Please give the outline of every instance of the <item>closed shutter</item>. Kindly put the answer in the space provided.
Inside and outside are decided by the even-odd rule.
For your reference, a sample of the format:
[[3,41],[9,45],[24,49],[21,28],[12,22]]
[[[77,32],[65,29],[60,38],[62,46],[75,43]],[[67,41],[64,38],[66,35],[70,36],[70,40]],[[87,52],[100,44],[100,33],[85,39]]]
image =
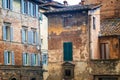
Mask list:
[[28,43],[31,44],[32,44],[32,31],[28,31]]
[[31,16],[33,16],[33,3],[31,3]]
[[69,54],[69,61],[72,61],[73,57],[72,59],[72,43],[70,41],[69,46],[69,50],[68,48]]
[[8,51],[6,49],[4,52],[4,64],[7,65],[8,63]]
[[72,43],[71,42],[68,42],[64,43],[63,47],[64,49],[64,61],[72,61]]
[[40,66],[40,54],[38,52],[38,66]]
[[6,2],[7,4],[6,0],[2,0],[2,6],[5,10],[7,5]]
[[27,12],[29,16],[30,14],[30,12],[29,1],[27,1],[27,7],[28,11]]
[[13,10],[13,0],[10,0],[10,10]]
[[24,13],[24,0],[21,0],[21,11],[23,15]]
[[6,26],[4,24],[3,29],[3,40],[6,40],[6,35],[7,37],[6,32]]
[[34,54],[35,53],[31,54],[31,65],[34,66]]
[[14,58],[15,60],[14,56],[14,52],[12,50],[12,65],[15,65],[15,61]]
[[23,52],[23,65],[27,64],[26,63],[26,53]]
[[39,45],[40,41],[39,43],[39,37],[40,37],[37,31],[36,34],[36,45]]
[[10,30],[10,41],[13,41],[13,33],[14,35],[13,31],[13,27],[11,27]]
[[31,54],[29,52],[28,57],[28,63],[31,67]]
[[38,5],[36,5],[36,16],[38,19]]
[[24,29],[21,30],[22,34],[22,43],[25,43],[25,33]]

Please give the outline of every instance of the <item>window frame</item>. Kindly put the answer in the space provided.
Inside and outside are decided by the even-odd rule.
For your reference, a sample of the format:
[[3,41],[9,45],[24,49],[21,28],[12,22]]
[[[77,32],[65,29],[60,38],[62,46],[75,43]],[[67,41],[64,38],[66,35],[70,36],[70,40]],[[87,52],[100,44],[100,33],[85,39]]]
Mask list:
[[94,80],[102,80],[103,77],[103,79],[106,78],[110,79],[111,78],[113,80],[113,78],[116,80],[116,79],[119,80],[120,78],[118,75],[94,75]]
[[100,43],[100,59],[105,60],[110,59],[110,50],[109,52],[110,48],[109,50],[109,44],[107,43]]
[[2,0],[2,7],[5,9],[12,10],[13,8],[13,0]]
[[25,26],[23,26],[22,29],[22,43],[28,43],[28,28]]
[[5,65],[14,65],[15,58],[14,57],[14,52],[12,51],[5,50],[4,53],[4,61]]

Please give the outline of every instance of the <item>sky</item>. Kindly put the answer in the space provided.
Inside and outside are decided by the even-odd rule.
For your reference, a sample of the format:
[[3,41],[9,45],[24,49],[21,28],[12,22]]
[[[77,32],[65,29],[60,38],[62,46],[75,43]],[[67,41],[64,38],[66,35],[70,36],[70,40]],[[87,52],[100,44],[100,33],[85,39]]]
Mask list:
[[[78,3],[82,0],[65,0],[67,1],[69,5],[73,5],[80,4]],[[53,0],[61,3],[63,3],[64,0]]]

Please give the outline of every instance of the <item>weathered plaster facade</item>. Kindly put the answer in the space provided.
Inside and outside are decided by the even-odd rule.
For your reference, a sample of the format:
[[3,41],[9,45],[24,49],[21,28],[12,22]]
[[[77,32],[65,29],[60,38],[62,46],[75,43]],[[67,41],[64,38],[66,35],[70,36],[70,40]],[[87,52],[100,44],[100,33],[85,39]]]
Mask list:
[[[35,67],[29,66],[23,66],[23,62],[22,55],[23,52],[34,53],[38,53],[38,51],[36,49],[36,45],[22,44],[22,39],[21,35],[22,33],[21,32],[22,26],[28,26],[28,30],[31,30],[31,28],[35,28],[38,29],[39,24],[38,24],[39,22],[37,18],[33,17],[23,14],[21,14],[21,4],[20,0],[13,0],[13,10],[11,11],[12,10],[3,9],[2,6],[2,0],[0,0],[0,80],[11,80],[13,78],[17,78],[14,80],[31,80],[33,78],[37,78],[34,80],[39,80],[40,78],[40,74],[41,74],[40,72],[41,68],[37,66],[36,67],[34,66]],[[13,28],[13,41],[11,42],[7,41],[3,41],[3,34],[2,27],[4,23],[4,22],[11,23],[11,25]],[[14,51],[15,61],[15,65],[4,65],[4,50]]]
[[[40,37],[41,41],[41,51],[42,55],[46,55],[47,58],[45,59],[49,60],[47,59],[48,57],[48,19],[45,15],[41,13],[42,15],[42,19],[40,21],[40,35],[41,39]],[[46,79],[48,76],[48,71],[47,73],[48,69],[48,62],[47,60],[45,64],[43,64],[43,69],[47,71],[44,72],[44,80],[46,80]]]
[[[92,74],[93,70],[91,66],[90,65],[90,56],[93,55],[92,57],[96,57],[94,55],[97,50],[98,50],[98,35],[100,28],[100,12],[99,8],[88,10],[87,10],[83,8],[83,9],[80,10],[62,11],[59,12],[59,10],[55,12],[54,11],[49,13],[44,13],[47,15],[48,19],[48,23],[49,27],[48,32],[49,36],[48,43],[49,63],[48,65],[49,75],[47,80],[67,80],[63,78],[65,77],[64,76],[63,65],[64,64],[67,62],[63,60],[64,55],[63,54],[63,43],[66,42],[72,42],[73,44],[73,61],[68,61],[68,63],[73,64],[74,68],[74,77],[71,79],[69,80],[93,80],[93,76]],[[71,16],[71,20],[70,24],[72,24],[72,26],[64,27],[64,23],[63,18],[67,16]],[[96,28],[94,31],[92,21],[93,16],[96,18],[96,24],[95,22]],[[94,53],[91,53],[91,51],[92,49],[90,47],[91,45],[93,49],[94,48],[97,49],[92,51]],[[95,38],[97,40],[94,42]],[[93,44],[95,46],[92,46]],[[90,16],[91,14],[92,16]]]

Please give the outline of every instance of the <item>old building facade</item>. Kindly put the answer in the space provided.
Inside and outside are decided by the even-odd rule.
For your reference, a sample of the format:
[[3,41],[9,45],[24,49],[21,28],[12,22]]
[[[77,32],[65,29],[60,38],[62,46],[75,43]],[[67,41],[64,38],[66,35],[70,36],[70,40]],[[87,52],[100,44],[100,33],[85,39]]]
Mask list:
[[38,34],[39,29],[38,10],[38,3],[42,3],[40,1],[36,0],[33,1],[29,0],[0,0],[0,80],[40,80],[42,75],[41,75],[40,58],[40,53],[36,48],[36,47],[39,43]]
[[49,75],[47,80],[89,80],[87,79],[92,80],[94,79],[94,72],[93,74],[94,69],[91,66],[90,60],[93,58],[96,58],[96,56],[99,56],[94,53],[98,53],[99,48],[98,41],[98,37],[100,29],[100,5],[96,4],[92,5],[83,5],[67,6],[64,8],[53,10],[44,13],[48,18],[48,36],[49,34],[48,43],[48,52],[49,56],[48,63],[48,69]]

